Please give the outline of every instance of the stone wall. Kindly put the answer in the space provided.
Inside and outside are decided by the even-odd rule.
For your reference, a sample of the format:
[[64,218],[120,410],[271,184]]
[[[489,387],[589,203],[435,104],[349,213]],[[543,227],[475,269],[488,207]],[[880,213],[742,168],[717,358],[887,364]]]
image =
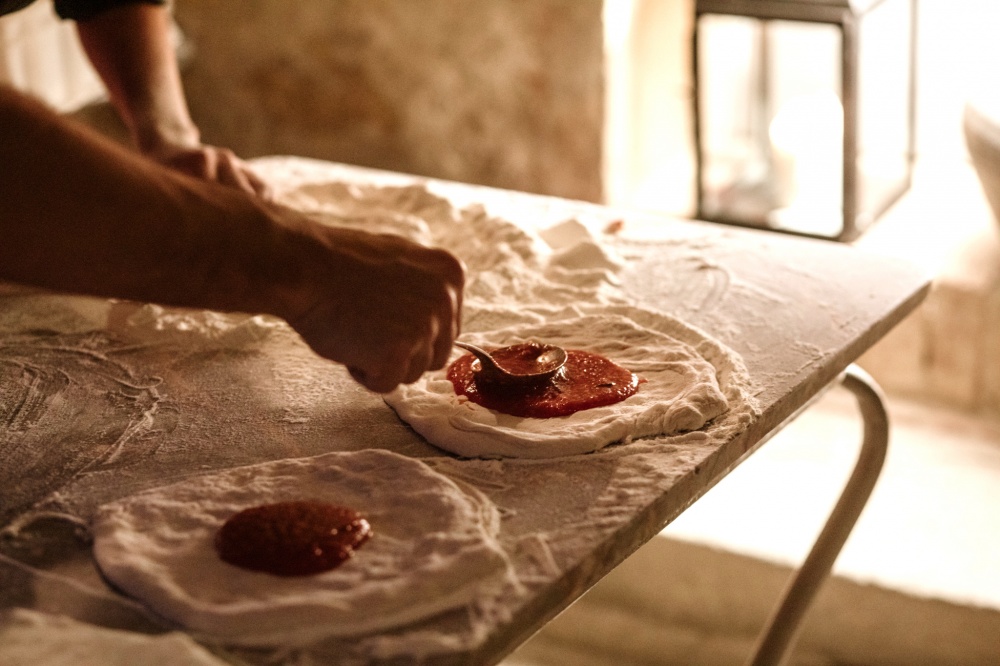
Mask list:
[[196,50],[185,71],[185,84],[193,114],[206,141],[232,147],[239,155],[291,154],[598,202],[602,195],[603,55],[602,0],[233,0],[175,0],[176,19]]

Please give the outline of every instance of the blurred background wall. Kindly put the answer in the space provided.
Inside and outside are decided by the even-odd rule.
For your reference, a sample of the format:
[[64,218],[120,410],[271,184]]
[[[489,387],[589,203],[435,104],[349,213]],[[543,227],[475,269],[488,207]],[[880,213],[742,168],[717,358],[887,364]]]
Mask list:
[[430,2],[399,0],[175,0],[175,17],[194,51],[183,73],[192,111],[207,142],[229,146],[242,156],[292,154],[514,189],[595,201],[600,200],[603,121],[603,43],[602,0],[437,0]]

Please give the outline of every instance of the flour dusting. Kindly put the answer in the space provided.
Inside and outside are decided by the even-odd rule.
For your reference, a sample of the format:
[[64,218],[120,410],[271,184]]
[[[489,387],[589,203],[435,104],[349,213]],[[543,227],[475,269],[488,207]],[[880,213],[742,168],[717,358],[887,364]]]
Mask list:
[[[474,652],[510,623],[533,622],[536,595],[551,593],[553,580],[587,580],[595,551],[646,517],[650,505],[673,501],[667,489],[692,480],[699,467],[756,418],[755,385],[734,348],[683,321],[693,313],[732,345],[748,327],[771,325],[764,313],[749,310],[736,319],[719,314],[731,293],[758,287],[740,282],[723,261],[708,261],[708,243],[682,238],[667,249],[698,277],[683,284],[668,269],[641,278],[631,274],[633,247],[598,234],[585,213],[567,218],[567,202],[530,206],[471,189],[456,200],[448,188],[374,171],[362,183],[357,171],[306,160],[273,157],[254,164],[286,202],[325,224],[396,234],[453,251],[469,267],[462,336],[490,343],[540,333],[583,348],[596,344],[612,358],[621,353],[643,373],[670,375],[671,398],[651,392],[639,413],[611,422],[602,444],[587,439],[596,427],[579,427],[555,458],[462,459],[433,448],[377,396],[358,386],[343,368],[317,358],[286,323],[271,318],[9,292],[0,299],[0,328],[5,334],[0,356],[2,403],[0,451],[13,451],[20,467],[37,470],[38,484],[8,472],[16,501],[0,523],[23,525],[25,516],[63,514],[77,524],[99,516],[95,532],[105,546],[129,531],[142,534],[134,519],[148,509],[170,526],[211,520],[215,508],[235,509],[231,498],[259,502],[282,487],[302,488],[285,469],[328,470],[324,456],[364,457],[381,447],[420,467],[410,482],[404,468],[365,480],[366,498],[409,509],[400,492],[432,487],[454,524],[442,533],[469,537],[450,553],[475,552],[464,578],[428,576],[427,587],[406,592],[416,615],[380,605],[392,626],[367,614],[344,623],[353,634],[337,636],[294,626],[313,597],[300,590],[291,594],[293,611],[281,617],[281,591],[246,602],[268,617],[251,636],[224,608],[206,609],[182,590],[201,587],[199,576],[219,565],[195,558],[154,577],[155,556],[132,562],[112,545],[98,549],[103,568],[119,573],[122,587],[166,618],[163,629],[183,624],[238,663],[411,661]],[[97,576],[60,563],[81,553],[50,553],[51,569],[17,580],[34,591],[63,576],[78,586],[125,601]],[[629,288],[642,278],[679,305],[670,314],[638,306]],[[503,431],[474,414],[463,433]],[[421,529],[423,519],[414,515],[399,529]],[[805,364],[822,349],[796,349]],[[505,423],[506,433],[523,438],[521,425]],[[139,536],[144,550],[164,533]],[[428,374],[421,399],[435,396]],[[0,602],[11,603],[8,589],[0,589]],[[113,603],[92,605],[114,615]],[[26,539],[20,533],[0,547]],[[455,584],[456,595],[440,594]]]
[[0,468],[0,482],[4,489],[4,500],[0,506],[0,528],[19,516],[24,524],[24,513],[33,507],[41,509],[46,498],[52,496],[81,474],[126,466],[147,453],[153,444],[149,438],[162,400],[159,377],[140,374],[116,358],[121,346],[105,334],[93,332],[74,334],[9,334],[0,339],[0,448],[5,462]]

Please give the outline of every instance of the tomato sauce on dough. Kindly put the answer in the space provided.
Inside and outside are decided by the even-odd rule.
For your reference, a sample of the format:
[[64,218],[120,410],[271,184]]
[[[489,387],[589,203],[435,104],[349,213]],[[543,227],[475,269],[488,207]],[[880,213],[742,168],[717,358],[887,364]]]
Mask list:
[[216,533],[215,548],[221,559],[239,567],[281,576],[299,576],[315,574],[333,569],[353,556],[355,550],[369,539],[372,532],[369,523],[359,514],[351,509],[321,502],[304,500],[283,502],[250,507],[231,516]]
[[[456,393],[488,409],[514,416],[536,418],[550,418],[569,415],[582,410],[618,403],[635,394],[641,381],[638,376],[603,356],[580,350],[567,350],[568,357],[565,366],[552,380],[533,386],[499,386],[483,383],[477,384],[475,357],[470,354],[463,355],[451,364],[447,373]],[[531,368],[525,366],[531,354],[524,349],[532,344],[526,343],[490,351],[501,367],[516,372],[530,372]]]

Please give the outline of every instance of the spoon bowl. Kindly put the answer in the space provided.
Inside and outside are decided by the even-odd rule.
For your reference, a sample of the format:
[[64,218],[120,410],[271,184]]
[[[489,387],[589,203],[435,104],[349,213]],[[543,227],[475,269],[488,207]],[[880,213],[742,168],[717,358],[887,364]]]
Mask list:
[[[474,355],[479,362],[480,368],[476,373],[476,379],[498,387],[512,387],[536,385],[551,381],[563,368],[568,357],[566,350],[557,346],[532,341],[518,345],[502,348],[489,352],[475,345],[455,340],[456,346]],[[518,353],[515,364],[504,358],[503,352],[517,349]],[[499,353],[501,361],[494,357]]]

